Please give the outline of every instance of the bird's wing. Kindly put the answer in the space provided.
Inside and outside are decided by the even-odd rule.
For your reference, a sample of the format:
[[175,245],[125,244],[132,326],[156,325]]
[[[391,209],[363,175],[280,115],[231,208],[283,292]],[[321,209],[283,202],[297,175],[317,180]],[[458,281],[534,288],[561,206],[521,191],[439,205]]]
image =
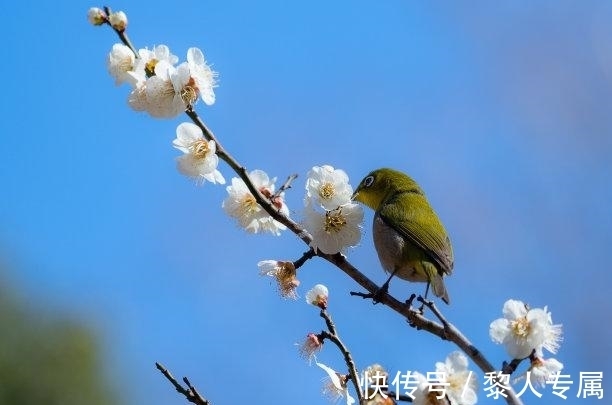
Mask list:
[[451,243],[443,226],[436,214],[422,194],[411,192],[403,192],[391,198],[380,207],[379,215],[384,222],[426,252],[439,266],[444,273],[451,274],[453,267],[453,253]]

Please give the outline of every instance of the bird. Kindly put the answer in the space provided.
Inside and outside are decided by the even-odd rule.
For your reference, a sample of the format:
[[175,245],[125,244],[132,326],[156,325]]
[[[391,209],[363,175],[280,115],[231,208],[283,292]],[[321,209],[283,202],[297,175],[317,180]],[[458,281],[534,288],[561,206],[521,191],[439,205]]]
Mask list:
[[425,300],[431,285],[434,295],[442,299],[446,304],[450,304],[450,299],[442,277],[452,274],[454,263],[454,256],[450,239],[442,223],[428,201],[421,187],[409,176],[399,171],[388,168],[382,168],[372,171],[363,178],[352,195],[352,199],[374,210],[373,227],[373,240],[382,268],[391,275],[379,290],[386,292],[393,276],[412,282],[426,282]]

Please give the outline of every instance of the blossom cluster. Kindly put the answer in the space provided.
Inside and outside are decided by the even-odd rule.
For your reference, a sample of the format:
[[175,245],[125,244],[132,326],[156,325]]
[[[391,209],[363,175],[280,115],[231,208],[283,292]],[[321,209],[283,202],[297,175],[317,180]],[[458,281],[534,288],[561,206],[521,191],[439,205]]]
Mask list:
[[305,212],[304,227],[312,236],[313,240],[311,246],[327,254],[333,254],[344,251],[349,247],[357,246],[361,237],[361,224],[363,220],[363,208],[352,201],[353,190],[348,181],[348,176],[343,170],[327,165],[314,167],[309,171],[306,182]]
[[158,118],[173,118],[194,105],[198,99],[202,99],[206,105],[212,105],[215,101],[214,87],[216,86],[216,74],[207,63],[201,50],[194,47],[187,49],[186,61],[178,64],[178,57],[172,53],[166,45],[158,45],[150,49],[143,48],[134,53],[131,48],[121,43],[113,45],[108,57],[107,64],[109,72],[114,79],[116,84],[128,83],[133,87],[128,99],[128,103],[135,111],[146,111],[152,116]]
[[[361,228],[364,214],[360,205],[353,203],[352,198],[353,191],[346,173],[329,165],[315,166],[308,172],[305,184],[306,194],[304,200],[305,209],[303,227],[312,236],[311,247],[327,254],[335,254],[357,245],[361,237]],[[255,233],[264,230],[277,234],[286,227],[269,216],[258,204],[241,179],[236,178],[228,188],[229,196],[222,205],[227,213],[238,220],[239,224],[248,231]],[[282,270],[288,262],[269,260],[259,261],[260,273],[276,278],[281,296],[288,298],[297,298],[297,287],[299,283],[294,273],[289,282]],[[284,202],[283,193],[274,194],[274,178],[271,182],[263,171],[253,171],[250,176],[255,186],[267,197],[273,196],[272,203],[281,213],[288,217],[289,212]],[[323,309],[326,308],[327,291],[325,286],[318,285],[306,295],[308,302]]]

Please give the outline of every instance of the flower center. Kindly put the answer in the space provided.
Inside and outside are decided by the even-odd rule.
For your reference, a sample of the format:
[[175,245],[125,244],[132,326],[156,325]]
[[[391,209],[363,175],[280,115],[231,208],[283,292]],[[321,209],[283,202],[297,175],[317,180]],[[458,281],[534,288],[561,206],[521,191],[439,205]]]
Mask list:
[[189,84],[188,84],[181,89],[180,97],[185,104],[187,106],[193,106],[197,99],[197,92],[196,88]]
[[323,200],[327,200],[331,199],[334,195],[335,191],[334,187],[332,183],[327,182],[322,185],[319,189],[319,195]]
[[530,331],[530,326],[529,322],[526,317],[521,317],[511,322],[511,327],[514,334],[514,335],[519,337],[524,338],[528,336]]
[[191,144],[189,148],[195,158],[199,159],[203,159],[206,157],[210,150],[209,146],[207,141],[203,139],[195,141]]
[[252,214],[258,211],[258,205],[255,198],[252,194],[248,194],[243,197],[243,198],[241,202],[241,206],[245,213],[248,214]]
[[346,218],[342,214],[341,210],[326,212],[325,217],[325,221],[324,228],[325,232],[329,233],[333,232],[338,233],[347,223]]
[[154,58],[153,57],[150,61],[145,64],[145,73],[147,78],[149,78],[155,75],[155,67],[158,62],[158,60]]

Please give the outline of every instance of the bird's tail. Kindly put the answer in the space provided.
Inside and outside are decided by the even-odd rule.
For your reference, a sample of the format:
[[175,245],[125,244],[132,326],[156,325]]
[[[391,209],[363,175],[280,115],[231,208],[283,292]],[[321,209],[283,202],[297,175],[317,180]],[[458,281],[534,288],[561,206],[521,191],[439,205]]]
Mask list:
[[443,300],[446,304],[450,304],[450,299],[446,288],[442,276],[437,273],[431,280],[432,289],[435,295]]
[[446,304],[450,304],[450,299],[446,288],[443,279],[443,277],[433,265],[427,263],[428,265],[424,267],[428,277],[429,283],[433,291],[434,295],[442,299]]

